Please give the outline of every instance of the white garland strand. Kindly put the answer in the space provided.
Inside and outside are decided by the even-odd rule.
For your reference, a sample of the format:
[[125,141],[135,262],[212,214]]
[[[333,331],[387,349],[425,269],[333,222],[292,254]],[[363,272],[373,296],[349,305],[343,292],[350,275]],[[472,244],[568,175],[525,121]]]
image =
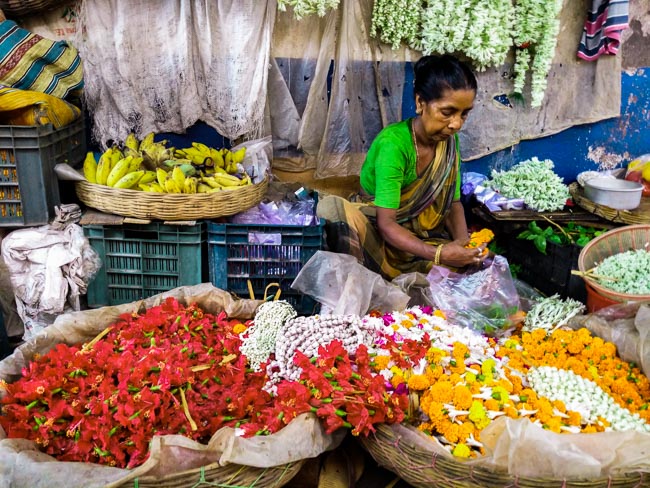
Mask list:
[[421,50],[421,26],[422,4],[420,0],[376,0],[373,7],[371,27],[371,35],[378,38],[383,42],[390,45],[393,50],[399,49],[401,43],[404,42],[414,49]]
[[473,0],[470,10],[469,27],[466,31],[466,36],[460,50],[468,57],[473,60],[478,70],[482,71],[491,66],[499,66],[504,63],[509,50],[512,45],[512,29],[514,21],[514,9],[510,1],[496,0]]
[[646,423],[637,413],[632,413],[615,402],[613,398],[609,395],[593,381],[586,379],[568,370],[559,370],[554,367],[543,366],[535,368],[531,368],[527,376],[532,388],[539,396],[543,396],[553,401],[558,400],[563,402],[567,409],[578,412],[584,420],[591,424],[597,424],[599,417],[604,419],[611,425],[604,430],[624,431],[633,430],[641,432],[650,432],[650,424]]
[[277,7],[279,11],[286,11],[288,6],[293,7],[294,17],[299,20],[304,17],[309,15],[316,14],[320,17],[325,16],[329,10],[338,8],[340,0],[278,0]]
[[514,43],[517,48],[516,52],[514,92],[522,94],[525,83],[527,70],[531,69],[531,107],[539,107],[543,100],[546,87],[548,74],[555,52],[559,30],[559,21],[558,16],[562,8],[563,0],[517,0],[515,8]]
[[253,323],[245,333],[240,350],[243,355],[248,359],[251,368],[256,371],[260,371],[262,364],[268,360],[271,353],[275,351],[277,335],[287,321],[297,316],[296,310],[286,301],[281,300],[279,301],[265,302],[258,307]]

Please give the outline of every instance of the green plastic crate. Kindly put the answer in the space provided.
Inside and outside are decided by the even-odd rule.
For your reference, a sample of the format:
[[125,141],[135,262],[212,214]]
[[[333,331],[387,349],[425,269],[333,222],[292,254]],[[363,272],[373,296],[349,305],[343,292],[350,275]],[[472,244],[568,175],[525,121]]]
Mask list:
[[88,306],[92,308],[133,302],[181,286],[195,285],[206,281],[205,267],[207,250],[205,224],[201,223],[191,226],[181,226],[152,223],[150,224],[124,224],[120,226],[98,225],[84,225],[84,233],[102,260],[102,266],[98,274],[88,287],[87,298]]
[[83,118],[79,118],[70,125],[55,130],[52,125],[40,126],[0,126],[0,227],[21,227],[47,224],[55,215],[53,207],[60,204],[59,184],[54,169],[55,164],[67,163],[74,166],[83,161],[86,152],[85,131]]
[[227,224],[208,223],[208,240],[210,281],[217,287],[243,297],[249,297],[248,282],[250,280],[256,299],[263,298],[266,286],[278,282],[282,291],[281,298],[289,302],[301,315],[309,315],[318,312],[318,304],[311,297],[303,295],[289,287],[305,263],[319,250],[323,249],[323,234],[324,220],[319,225],[311,226],[256,224]]

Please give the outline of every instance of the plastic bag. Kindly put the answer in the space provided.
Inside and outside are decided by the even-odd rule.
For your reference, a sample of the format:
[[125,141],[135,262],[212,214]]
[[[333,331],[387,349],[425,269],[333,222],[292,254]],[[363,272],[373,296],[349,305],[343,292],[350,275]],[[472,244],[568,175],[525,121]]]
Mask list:
[[371,310],[386,312],[405,309],[409,301],[409,297],[396,285],[386,282],[380,275],[369,270],[359,263],[354,256],[324,251],[318,251],[305,264],[293,282],[291,287],[313,298],[321,304],[321,314],[329,313],[343,315],[352,314],[363,316]]
[[515,325],[520,305],[519,296],[506,259],[502,256],[496,256],[490,265],[484,269],[471,274],[459,274],[440,266],[434,266],[427,276],[430,285],[432,297],[436,306],[447,314],[448,319],[458,324],[489,335],[497,335]]
[[247,141],[231,148],[231,152],[235,152],[239,149],[246,147],[246,152],[242,164],[245,170],[251,178],[254,184],[261,182],[270,170],[273,157],[273,150],[272,137],[268,136],[263,138]]
[[641,183],[643,186],[642,196],[646,197],[650,197],[650,154],[645,154],[628,163],[625,178],[627,180]]
[[260,224],[283,225],[293,225],[306,226],[318,224],[318,219],[315,214],[316,202],[312,197],[305,200],[289,201],[284,200],[279,202],[263,202],[256,206],[232,217],[231,222],[241,224]]

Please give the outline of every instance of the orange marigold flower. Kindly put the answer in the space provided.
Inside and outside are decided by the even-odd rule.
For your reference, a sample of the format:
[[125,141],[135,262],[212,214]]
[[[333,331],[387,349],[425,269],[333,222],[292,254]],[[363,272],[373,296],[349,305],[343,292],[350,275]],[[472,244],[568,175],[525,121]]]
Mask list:
[[553,400],[552,403],[553,407],[559,411],[563,413],[567,412],[566,411],[566,407],[564,403],[560,400]]
[[598,432],[598,431],[594,425],[589,425],[585,427],[582,430],[583,433],[594,433]]
[[518,410],[514,407],[510,405],[505,407],[504,407],[503,411],[508,417],[513,418],[517,418],[519,417]]
[[558,417],[552,417],[546,421],[545,426],[547,429],[552,431],[553,432],[560,433],[562,424],[561,419]]
[[565,420],[568,425],[573,426],[580,426],[582,422],[581,421],[581,416],[578,412],[574,411],[568,411],[569,418]]
[[452,388],[452,383],[448,381],[441,380],[431,385],[428,391],[432,396],[433,400],[438,402],[445,403],[450,403],[453,397]]
[[233,328],[233,332],[236,334],[240,334],[246,331],[247,329],[247,327],[242,323],[236,323]]
[[463,410],[467,410],[471,405],[473,400],[472,397],[472,393],[468,387],[464,385],[457,385],[453,387],[453,403],[458,409]]
[[393,375],[390,381],[393,388],[396,388],[401,384],[405,382],[404,377],[401,375],[396,374],[394,375]]
[[440,366],[435,365],[431,365],[425,370],[425,374],[431,383],[433,383],[437,380],[444,375],[444,371],[442,367]]
[[383,355],[379,355],[375,357],[374,356],[373,361],[375,365],[375,369],[379,371],[387,368],[390,360],[390,356]]
[[498,401],[492,398],[491,398],[484,401],[484,406],[487,410],[496,411],[500,411],[500,406]]
[[428,388],[431,384],[429,380],[426,375],[415,374],[409,378],[407,383],[409,390],[422,391]]

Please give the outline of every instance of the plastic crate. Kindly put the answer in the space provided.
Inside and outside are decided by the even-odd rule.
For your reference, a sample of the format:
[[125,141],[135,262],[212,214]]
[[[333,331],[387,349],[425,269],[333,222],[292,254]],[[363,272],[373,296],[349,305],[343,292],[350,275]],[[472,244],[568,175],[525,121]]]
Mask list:
[[319,225],[311,226],[256,224],[258,225],[208,223],[209,280],[217,287],[228,291],[242,297],[249,297],[248,282],[250,280],[256,299],[262,299],[267,285],[278,282],[282,292],[281,298],[289,302],[301,315],[309,315],[318,312],[317,303],[310,297],[291,289],[290,285],[305,263],[319,250],[323,247],[323,234],[324,220]]
[[569,297],[584,302],[587,295],[583,279],[576,275],[572,275],[570,271],[578,269],[578,258],[582,248],[576,245],[561,246],[547,241],[546,255],[539,252],[534,245],[532,241],[519,239],[512,236],[508,241],[507,257],[509,262],[521,265],[521,272],[516,276],[536,288],[543,293],[549,296],[557,293],[564,298]]
[[206,277],[204,270],[207,254],[205,224],[201,223],[191,226],[181,226],[152,223],[150,224],[124,224],[120,226],[98,225],[87,225],[83,227],[92,247],[97,251],[102,261],[102,266],[98,274],[88,287],[87,302],[90,308],[128,303],[185,285],[194,285],[204,282]]
[[47,224],[54,215],[54,207],[60,203],[58,180],[54,171],[54,165],[62,163],[67,163],[73,166],[83,161],[86,151],[84,119],[80,118],[71,124],[59,129],[54,129],[52,125],[40,126],[0,126],[0,227],[17,227]]

